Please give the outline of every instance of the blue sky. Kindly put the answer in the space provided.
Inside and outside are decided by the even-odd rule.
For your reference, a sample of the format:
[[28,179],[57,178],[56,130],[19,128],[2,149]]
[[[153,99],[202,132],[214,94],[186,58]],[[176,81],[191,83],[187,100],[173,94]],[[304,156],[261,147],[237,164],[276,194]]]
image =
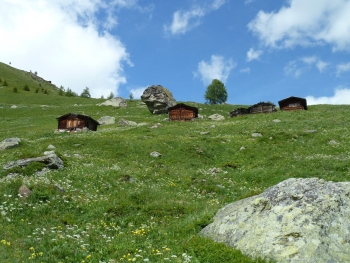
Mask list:
[[177,101],[188,101],[203,102],[206,88],[214,78],[220,79],[226,86],[228,93],[228,103],[249,105],[264,101],[270,101],[277,104],[279,100],[292,96],[307,98],[308,104],[350,104],[350,0],[285,0],[281,1],[245,0],[180,0],[174,1],[144,0],[0,0],[0,36],[0,61],[20,69],[36,71],[41,77],[80,93],[85,87],[89,87],[91,95],[95,97],[107,96],[112,92],[117,96],[128,98],[131,92],[137,99],[148,86],[159,84],[169,89]]

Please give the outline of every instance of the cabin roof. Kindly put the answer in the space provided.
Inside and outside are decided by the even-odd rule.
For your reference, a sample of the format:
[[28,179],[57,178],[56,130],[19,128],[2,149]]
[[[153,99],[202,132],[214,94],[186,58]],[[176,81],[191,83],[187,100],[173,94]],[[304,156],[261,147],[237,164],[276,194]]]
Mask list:
[[69,113],[65,114],[61,116],[56,118],[59,121],[66,118],[70,116],[73,117],[82,119],[86,119],[91,121],[95,123],[97,124],[95,125],[100,125],[98,121],[95,120],[91,117],[87,115],[74,113]]
[[174,106],[168,108],[168,111],[170,111],[174,109],[180,108],[181,107],[185,108],[189,110],[191,110],[198,114],[198,109],[197,107],[193,107],[185,104],[184,103],[181,103],[177,104]]
[[258,103],[253,105],[248,108],[251,108],[259,106],[276,106],[276,105],[270,102],[260,102]]

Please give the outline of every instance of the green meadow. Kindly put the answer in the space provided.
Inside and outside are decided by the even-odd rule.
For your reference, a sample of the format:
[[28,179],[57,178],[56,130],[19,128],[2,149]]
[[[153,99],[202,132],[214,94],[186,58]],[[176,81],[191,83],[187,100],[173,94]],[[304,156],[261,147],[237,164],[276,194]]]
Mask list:
[[[152,115],[146,107],[142,107],[139,100],[128,101],[126,109],[95,105],[105,100],[98,99],[60,96],[57,88],[49,83],[39,83],[24,72],[0,63],[0,140],[16,137],[21,139],[20,147],[0,151],[0,262],[75,262],[141,262],[214,263],[231,262],[262,263],[268,261],[246,257],[237,250],[198,236],[198,232],[211,222],[216,212],[225,205],[250,196],[260,194],[267,188],[289,178],[303,178],[316,177],[331,181],[348,181],[350,176],[349,168],[350,150],[350,105],[325,105],[309,106],[307,111],[281,112],[251,115],[229,118],[229,112],[242,105],[212,105],[189,102],[183,102],[199,108],[199,114],[207,116],[217,113],[226,117],[223,121],[212,121],[207,118],[189,122],[165,122],[166,115]],[[65,168],[51,171],[44,175],[24,172],[12,177],[2,167],[9,162],[26,158],[42,156],[50,144],[55,146],[55,152],[65,162]],[[97,120],[104,115],[116,117],[116,124],[97,127],[97,132],[73,133],[53,133],[57,127],[56,118],[69,112],[86,114]],[[121,118],[148,125],[138,127],[119,127],[117,123]],[[18,197],[18,189],[25,184],[33,193],[26,199]],[[155,158],[149,154],[154,151],[161,153],[161,157]],[[260,133],[262,137],[253,137],[252,133]],[[158,128],[150,128],[159,122]],[[23,90],[27,84],[30,90]]]

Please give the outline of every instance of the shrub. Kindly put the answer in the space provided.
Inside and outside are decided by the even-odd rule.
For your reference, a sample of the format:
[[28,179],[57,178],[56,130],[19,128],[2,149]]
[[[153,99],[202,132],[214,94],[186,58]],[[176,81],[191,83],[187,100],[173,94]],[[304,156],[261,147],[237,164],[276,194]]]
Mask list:
[[30,91],[29,87],[26,83],[23,89],[23,90],[28,91]]
[[18,91],[16,87],[14,87],[13,90],[14,93],[18,93]]
[[8,84],[6,80],[5,80],[3,84],[3,86],[8,86]]

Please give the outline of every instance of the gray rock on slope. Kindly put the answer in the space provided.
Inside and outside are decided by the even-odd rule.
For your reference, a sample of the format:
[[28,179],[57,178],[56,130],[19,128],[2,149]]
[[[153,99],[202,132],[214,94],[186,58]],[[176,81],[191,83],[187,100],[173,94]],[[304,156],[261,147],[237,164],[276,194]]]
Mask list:
[[144,91],[141,97],[141,99],[147,106],[150,112],[154,114],[162,114],[167,113],[168,108],[176,105],[176,102],[172,94],[169,90],[165,88],[160,85],[153,85],[144,90]]
[[115,117],[108,116],[105,116],[101,117],[101,118],[96,121],[98,121],[100,125],[110,125],[115,123]]
[[261,194],[238,201],[228,205],[218,211],[214,218],[214,222],[203,229],[199,234],[240,250],[245,254],[254,257],[261,257],[284,263],[302,263],[327,262],[331,263],[350,262],[350,182],[327,182],[321,179],[313,178],[306,179],[298,178],[291,178],[269,188]]
[[122,107],[126,107],[127,103],[125,99],[121,97],[115,97],[117,98],[113,98],[105,101],[105,102],[98,104],[96,105],[101,106],[105,106]]
[[16,161],[12,161],[4,165],[3,169],[9,169],[20,166],[20,167],[24,167],[33,162],[38,162],[46,164],[46,167],[50,169],[59,169],[64,167],[64,162],[52,151],[46,151],[44,156],[34,158],[22,159]]
[[6,139],[1,142],[0,143],[0,150],[4,150],[12,148],[18,147],[20,142],[21,142],[20,138],[8,138]]

